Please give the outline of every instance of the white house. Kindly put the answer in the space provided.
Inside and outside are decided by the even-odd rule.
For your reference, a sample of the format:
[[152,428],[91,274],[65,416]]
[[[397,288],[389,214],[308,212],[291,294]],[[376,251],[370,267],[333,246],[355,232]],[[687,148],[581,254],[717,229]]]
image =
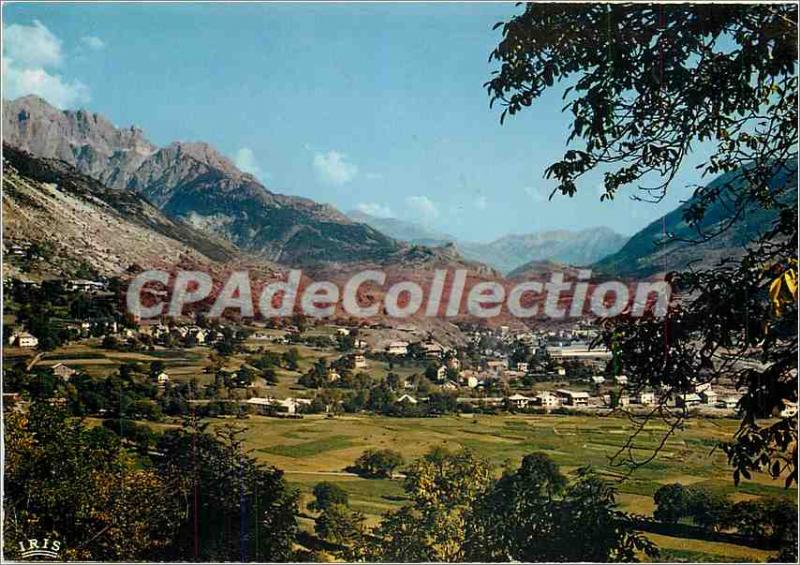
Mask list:
[[588,392],[573,391],[564,389],[559,389],[555,393],[564,400],[564,403],[570,406],[587,406],[590,397]]
[[705,404],[711,405],[715,405],[717,401],[718,397],[717,393],[709,387],[701,392],[699,395],[702,400]]
[[249,405],[263,408],[268,408],[277,409],[277,411],[291,415],[296,414],[301,406],[307,406],[311,404],[311,400],[304,398],[295,398],[277,399],[269,397],[265,398],[257,397],[252,397],[245,402]]
[[530,404],[531,399],[521,394],[517,393],[507,398],[508,400],[515,408],[521,408],[519,409],[525,408]]
[[447,367],[443,365],[437,368],[436,375],[437,381],[441,382],[445,380],[447,375]]
[[62,363],[57,363],[51,367],[53,374],[66,380],[67,380],[77,373],[77,371],[67,366]]
[[360,354],[352,355],[352,365],[354,369],[366,368],[368,365],[365,356]]
[[738,405],[739,398],[735,396],[727,396],[718,401],[717,407],[721,408],[732,409],[736,409]]
[[157,375],[156,379],[159,386],[164,386],[171,380],[166,372],[162,372]]
[[592,376],[591,379],[593,384],[598,386],[603,384],[605,382],[605,378],[602,376],[597,375],[599,376]]
[[529,368],[529,364],[526,362],[518,362],[516,365],[516,370],[522,372],[527,373],[527,372]]
[[681,395],[681,394],[676,395],[675,400],[676,406],[681,407],[687,408],[701,404],[701,399],[698,394],[690,393]]
[[194,337],[196,341],[199,345],[205,344],[207,335],[207,332],[203,329],[199,328],[194,331]]
[[699,394],[708,390],[712,387],[711,383],[706,382],[704,383],[695,384],[693,388],[695,393]]
[[639,404],[647,406],[655,404],[655,394],[652,392],[645,392],[643,391],[638,393],[637,400]]
[[623,386],[628,384],[628,377],[625,375],[618,375],[614,377],[616,384]]
[[278,400],[277,403],[278,407],[283,409],[289,414],[296,414],[298,410],[301,406],[310,405],[311,403],[310,399],[296,398],[286,398],[288,399]]
[[65,285],[67,289],[73,291],[77,290],[84,291],[99,291],[104,290],[106,285],[102,282],[82,279],[78,279],[74,280],[69,280]]
[[569,344],[559,343],[560,344],[547,346],[547,353],[554,359],[567,359],[587,361],[606,361],[612,357],[611,351],[603,347],[598,347],[590,349],[588,345],[584,343],[573,343]]
[[20,332],[16,332],[11,336],[9,344],[24,348],[34,348],[38,346],[38,338],[27,332],[22,331]]
[[551,393],[546,391],[544,391],[536,394],[533,400],[535,404],[544,408],[549,409],[555,408],[560,406],[561,402],[559,398]]
[[407,355],[408,351],[408,343],[404,341],[392,341],[386,348],[386,350],[389,355],[396,355],[400,356]]
[[399,397],[396,401],[398,403],[408,403],[414,405],[418,403],[418,402],[415,398],[408,394],[403,394],[403,395]]
[[249,406],[253,406],[258,408],[260,413],[268,413],[270,408],[274,406],[274,399],[270,398],[252,397],[245,401]]

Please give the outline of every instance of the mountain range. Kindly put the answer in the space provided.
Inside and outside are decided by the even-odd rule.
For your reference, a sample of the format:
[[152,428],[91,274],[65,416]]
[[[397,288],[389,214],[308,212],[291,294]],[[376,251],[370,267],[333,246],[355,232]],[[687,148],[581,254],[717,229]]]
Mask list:
[[[245,253],[225,239],[206,233],[178,219],[171,218],[137,191],[110,188],[62,160],[37,157],[10,145],[3,144],[3,197],[4,275],[7,279],[42,280],[53,278],[121,277],[123,281],[144,270],[198,270],[210,274],[218,292],[232,271],[246,271],[254,283],[253,292],[256,296],[267,282],[286,279],[288,266]],[[491,269],[462,258],[451,244],[437,247],[403,245],[379,262],[368,260],[342,263],[328,262],[303,267],[301,287],[320,280],[337,282],[341,289],[355,272],[380,268],[386,275],[386,286],[372,288],[368,285],[358,289],[359,302],[383,302],[387,288],[396,282],[414,281],[422,287],[429,284],[434,271],[441,269],[465,269],[468,284],[498,278],[499,274]],[[412,319],[391,317],[380,311],[377,316],[386,328],[413,328],[412,333],[397,334],[406,337],[413,334],[420,339],[433,335],[440,343],[453,344],[463,341],[464,337],[450,318],[424,316],[425,308]],[[491,323],[514,324],[506,315]],[[444,285],[443,292],[448,294],[453,282],[451,277]],[[335,316],[345,319],[350,315],[340,309]]]
[[[747,205],[732,224],[734,194],[742,181],[738,170],[718,176],[701,191],[719,192],[719,197],[707,207],[701,221],[695,226],[688,224],[684,215],[698,200],[699,196],[695,195],[676,209],[653,222],[637,233],[617,252],[604,258],[593,265],[595,272],[630,277],[640,277],[684,269],[691,265],[695,267],[710,267],[724,259],[740,257],[744,253],[746,245],[765,233],[773,225],[779,214],[775,208],[768,209],[754,203]],[[776,170],[770,183],[773,190],[780,190],[779,200],[787,203],[797,202],[797,161],[793,160],[780,170]],[[713,237],[705,237],[720,232]]]
[[[285,278],[287,267],[244,253],[224,239],[203,232],[181,221],[172,218],[135,191],[112,189],[61,160],[36,157],[5,143],[3,147],[3,233],[7,252],[4,258],[5,277],[30,279],[71,278],[93,276],[124,277],[147,269],[174,270],[200,270],[210,274],[219,286],[232,271],[247,271],[257,284]],[[395,282],[417,281],[421,286],[429,284],[431,273],[441,268],[466,270],[469,280],[497,279],[498,272],[460,257],[451,244],[433,248],[408,244],[391,254],[388,260],[378,264],[372,261],[318,264],[304,269],[303,285],[317,280],[336,281],[343,287],[352,274],[363,270],[381,268],[386,274],[388,287]],[[448,320],[420,318],[415,321],[419,328],[446,334],[454,329]],[[359,295],[366,300],[382,299],[386,289],[359,289]],[[386,319],[387,324],[403,322]]]
[[[158,148],[137,127],[119,128],[100,115],[83,110],[58,110],[36,95],[3,102],[4,176],[8,181],[4,195],[4,234],[8,240],[46,241],[60,247],[65,264],[88,260],[101,271],[122,271],[133,263],[177,262],[225,264],[240,261],[276,270],[290,265],[336,273],[358,267],[380,266],[399,272],[452,267],[466,268],[477,277],[495,277],[498,271],[512,278],[568,266],[590,266],[601,276],[636,277],[685,268],[690,263],[708,264],[741,253],[745,244],[764,231],[775,218],[775,211],[753,208],[719,236],[699,244],[690,242],[698,233],[683,220],[696,197],[629,238],[603,227],[576,231],[559,230],[503,237],[488,243],[466,242],[411,222],[353,212],[346,215],[332,207],[303,198],[273,193],[205,142],[176,142]],[[711,232],[732,216],[724,198],[709,206],[699,227]],[[787,170],[776,173],[774,186],[795,182]],[[725,186],[732,178],[724,175],[708,185],[711,190]],[[787,197],[796,199],[796,191],[790,190]]]
[[3,103],[4,142],[39,157],[61,160],[111,188],[131,190],[144,196],[172,219],[183,221],[205,232],[226,240],[240,249],[268,260],[295,265],[326,261],[382,260],[400,249],[398,242],[368,226],[351,220],[332,207],[308,199],[272,193],[251,175],[241,172],[232,162],[204,142],[174,142],[162,148],[152,144],[137,127],[118,128],[101,115],[83,110],[58,110],[41,98],[31,95]]
[[448,234],[436,231],[419,224],[394,218],[375,217],[360,211],[352,211],[347,214],[352,219],[366,224],[398,240],[421,245],[435,245],[454,244],[459,253],[468,259],[489,265],[503,273],[508,273],[531,262],[552,262],[580,266],[589,265],[620,250],[629,238],[604,227],[590,228],[578,231],[554,230],[523,234],[506,235],[488,243],[462,241]]

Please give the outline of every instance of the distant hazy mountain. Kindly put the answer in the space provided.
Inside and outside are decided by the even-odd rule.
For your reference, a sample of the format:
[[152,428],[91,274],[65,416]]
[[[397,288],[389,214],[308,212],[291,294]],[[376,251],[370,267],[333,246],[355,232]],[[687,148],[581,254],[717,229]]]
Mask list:
[[351,211],[348,215],[353,219],[367,224],[393,238],[412,243],[430,245],[440,245],[452,242],[465,258],[492,266],[505,274],[530,262],[552,261],[572,265],[588,265],[607,255],[614,253],[623,246],[627,238],[606,227],[591,228],[579,231],[557,230],[517,235],[507,235],[489,243],[480,243],[460,241],[454,237],[411,222],[392,218],[378,218],[359,211]]
[[147,198],[172,218],[182,220],[209,234],[222,237],[242,249],[268,259],[288,264],[381,260],[400,249],[400,244],[372,228],[351,220],[332,207],[306,199],[277,194],[268,190],[252,176],[239,171],[232,162],[205,143],[174,143],[160,148],[149,142],[138,128],[117,128],[103,116],[83,110],[62,112],[37,96],[28,96],[12,101],[3,101],[3,141],[40,157],[59,159],[112,188],[133,190]]
[[577,231],[557,230],[517,235],[507,235],[487,244],[461,242],[456,245],[466,258],[486,262],[506,273],[532,261],[549,261],[576,266],[588,265],[599,259],[620,249],[628,238],[605,227],[598,227]]
[[395,218],[374,216],[357,210],[353,210],[346,213],[352,220],[366,224],[395,239],[413,244],[439,246],[456,242],[456,238],[452,236],[416,223]]
[[[726,230],[711,240],[695,243],[701,239],[696,228],[689,226],[683,219],[684,213],[694,200],[693,198],[637,233],[615,254],[605,257],[594,265],[595,270],[610,274],[626,276],[645,276],[657,273],[684,269],[691,264],[695,266],[709,266],[724,258],[740,256],[744,250],[744,246],[769,229],[776,218],[776,211],[754,206],[750,207]],[[721,175],[707,186],[722,189],[722,197],[708,208],[701,223],[703,233],[714,233],[721,226],[726,225],[732,214],[732,208],[728,205],[724,187],[734,178],[735,173]],[[797,164],[795,160],[785,169],[776,173],[771,183],[773,188],[788,186],[784,198],[797,200]]]

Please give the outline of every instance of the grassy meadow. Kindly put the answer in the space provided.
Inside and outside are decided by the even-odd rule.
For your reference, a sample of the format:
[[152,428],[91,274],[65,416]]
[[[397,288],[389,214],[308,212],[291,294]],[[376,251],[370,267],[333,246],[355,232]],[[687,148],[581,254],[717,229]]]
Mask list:
[[[308,415],[301,419],[284,419],[255,416],[244,419],[246,444],[255,458],[284,470],[288,481],[299,489],[302,498],[300,521],[302,528],[313,530],[313,519],[306,507],[315,484],[322,481],[335,482],[349,494],[351,506],[366,515],[369,524],[376,524],[382,514],[404,503],[402,479],[363,479],[345,470],[367,448],[389,448],[400,452],[408,462],[436,446],[465,447],[490,460],[500,472],[504,466],[516,467],[525,453],[542,452],[551,457],[566,474],[588,464],[617,485],[619,505],[628,512],[645,515],[653,514],[653,493],[662,485],[676,482],[706,487],[737,500],[766,496],[797,498],[797,489],[785,490],[782,482],[759,474],[735,487],[719,442],[730,439],[739,424],[735,419],[692,418],[683,429],[673,434],[655,459],[625,479],[625,469],[613,465],[610,460],[632,431],[629,420],[616,416],[580,415],[458,415],[435,418],[394,418],[364,414],[335,416]],[[211,363],[208,348],[166,349],[137,353],[103,350],[97,340],[88,340],[47,353],[38,363],[44,367],[61,361],[101,379],[115,371],[121,363],[161,361],[172,378],[179,381],[193,377],[206,384],[214,378],[203,370]],[[772,552],[732,544],[648,534],[660,547],[663,560],[690,561],[766,561]],[[298,344],[301,359],[299,371],[278,370],[279,384],[266,389],[277,397],[310,396],[310,392],[296,381],[319,357],[336,358],[337,352]],[[634,454],[643,458],[659,445],[667,429],[666,425],[653,423],[638,437]],[[372,361],[368,371],[377,377],[385,375],[389,368],[385,363]],[[225,367],[236,368],[246,361],[242,354],[229,357]],[[420,367],[396,366],[391,369],[403,375],[422,370]],[[269,344],[269,349],[281,353],[291,346]],[[266,344],[248,341],[251,352]],[[224,419],[212,419],[211,426],[223,425]],[[163,429],[174,423],[150,424]]]
[[[653,510],[652,494],[662,485],[674,482],[702,486],[728,494],[734,500],[763,496],[796,497],[796,490],[785,490],[780,482],[760,475],[735,487],[718,442],[730,438],[738,423],[730,419],[698,419],[690,421],[668,441],[656,459],[624,480],[624,470],[611,465],[610,459],[632,429],[626,419],[615,417],[549,415],[545,416],[454,416],[418,419],[344,415],[333,418],[312,415],[296,421],[253,416],[247,420],[246,442],[256,458],[285,470],[288,479],[303,494],[303,504],[310,502],[312,486],[323,480],[338,484],[349,494],[352,507],[366,514],[370,523],[377,522],[381,514],[403,503],[402,479],[364,479],[346,473],[345,469],[367,448],[389,448],[401,452],[407,461],[422,455],[434,446],[467,447],[492,461],[500,471],[506,465],[516,466],[524,455],[535,451],[547,453],[567,474],[584,465],[591,465],[608,479],[617,483],[621,508],[637,514],[651,514]],[[730,544],[649,534],[660,545],[663,559],[718,561],[764,561],[772,552]],[[667,430],[665,426],[651,425],[642,435],[637,454],[644,456],[657,446]]]

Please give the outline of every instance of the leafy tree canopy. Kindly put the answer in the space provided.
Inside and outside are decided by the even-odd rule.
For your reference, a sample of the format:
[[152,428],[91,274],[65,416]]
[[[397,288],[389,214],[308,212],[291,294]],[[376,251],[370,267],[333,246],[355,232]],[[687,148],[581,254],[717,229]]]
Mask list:
[[[797,91],[797,4],[700,5],[680,4],[526,4],[521,14],[497,25],[503,36],[490,58],[498,67],[486,85],[492,103],[502,105],[501,122],[535,103],[549,89],[562,87],[565,110],[572,118],[564,157],[547,167],[544,175],[558,183],[553,193],[576,194],[582,177],[592,170],[604,173],[604,200],[627,188],[634,199],[659,200],[673,185],[678,171],[701,141],[711,154],[697,166],[703,176],[722,174],[720,181],[697,189],[683,219],[697,230],[696,242],[718,237],[744,214],[770,209],[775,219],[743,252],[716,265],[672,273],[669,278],[684,299],[664,319],[620,317],[608,322],[602,340],[615,351],[618,370],[628,375],[633,389],[663,385],[677,394],[689,391],[694,384],[731,378],[744,395],[740,403],[742,427],[725,447],[736,482],[762,469],[792,485],[797,479]],[[706,212],[714,203],[723,203],[730,213],[710,231],[698,228]],[[686,414],[659,406],[647,418],[663,418],[671,431],[679,428]],[[635,467],[653,459],[633,457],[636,433],[620,451],[617,462]]]

